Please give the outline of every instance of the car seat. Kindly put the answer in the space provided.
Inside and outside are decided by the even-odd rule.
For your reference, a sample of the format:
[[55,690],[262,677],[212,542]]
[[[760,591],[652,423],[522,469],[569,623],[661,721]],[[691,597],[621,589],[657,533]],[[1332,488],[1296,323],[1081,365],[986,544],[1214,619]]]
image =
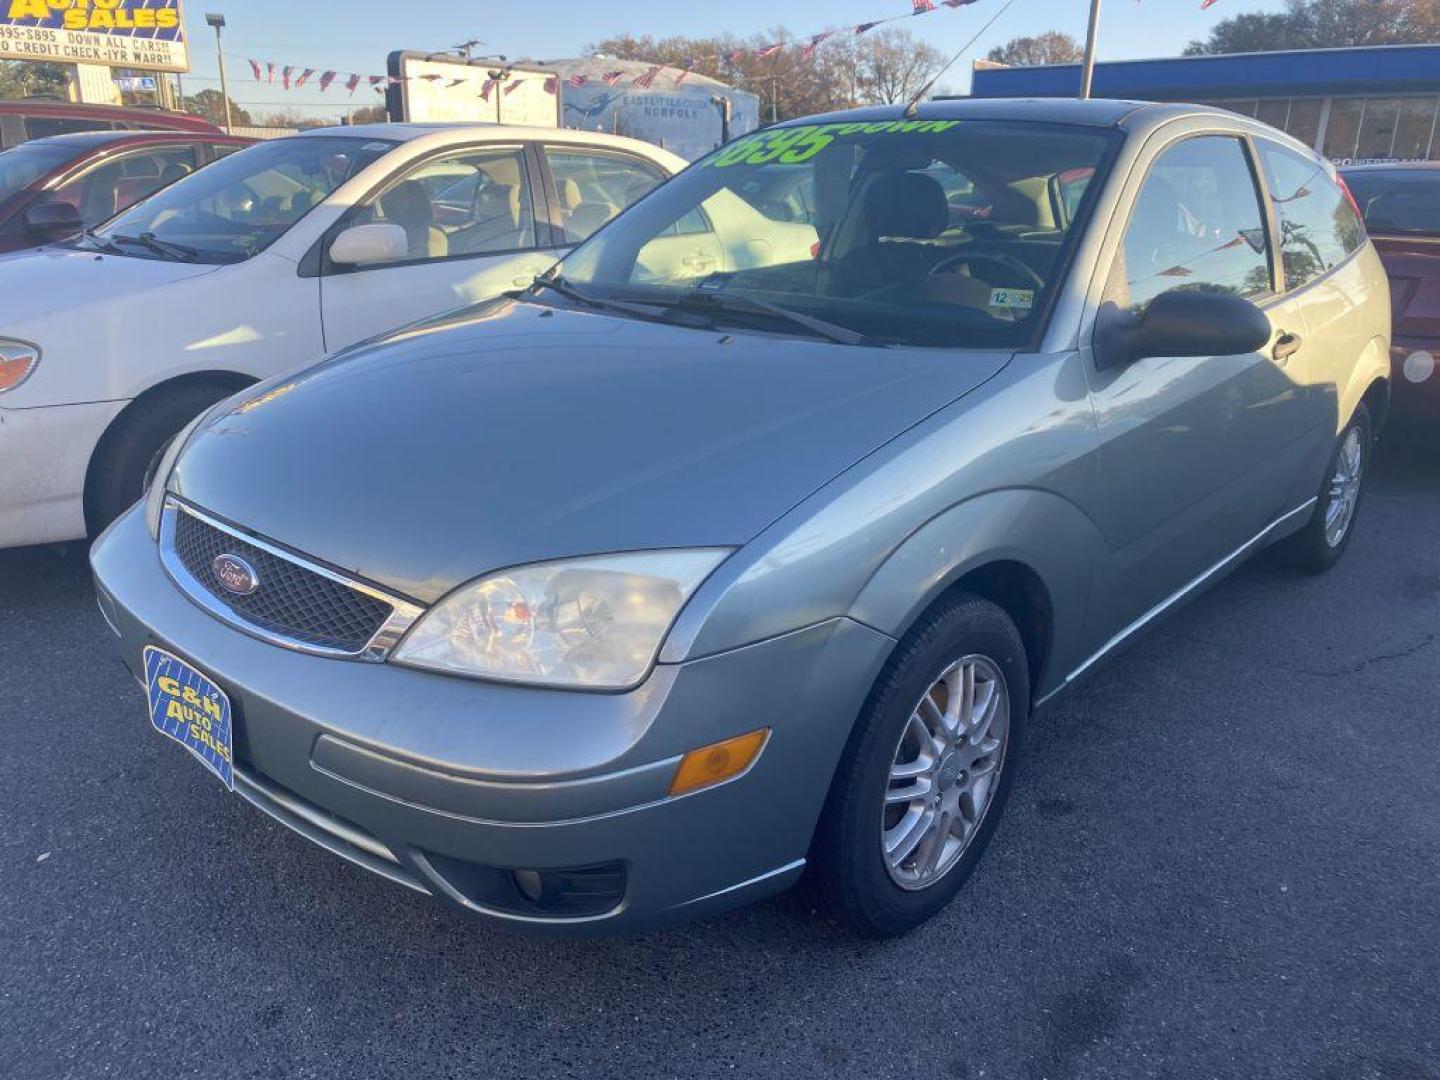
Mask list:
[[420,181],[411,179],[402,182],[378,200],[384,219],[403,228],[406,234],[409,258],[439,258],[447,255],[449,247],[445,233],[433,225],[434,211],[427,189]]

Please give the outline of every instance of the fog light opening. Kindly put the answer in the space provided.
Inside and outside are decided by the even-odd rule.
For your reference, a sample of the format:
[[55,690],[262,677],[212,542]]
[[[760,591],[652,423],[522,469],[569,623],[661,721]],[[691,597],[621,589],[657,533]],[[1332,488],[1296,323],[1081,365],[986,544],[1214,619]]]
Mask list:
[[512,874],[516,888],[525,899],[536,904],[541,903],[545,890],[545,884],[541,874],[533,870],[514,870]]
[[771,729],[764,728],[689,751],[682,759],[672,780],[669,795],[675,796],[703,789],[736,777],[748,769],[758,757],[768,738]]

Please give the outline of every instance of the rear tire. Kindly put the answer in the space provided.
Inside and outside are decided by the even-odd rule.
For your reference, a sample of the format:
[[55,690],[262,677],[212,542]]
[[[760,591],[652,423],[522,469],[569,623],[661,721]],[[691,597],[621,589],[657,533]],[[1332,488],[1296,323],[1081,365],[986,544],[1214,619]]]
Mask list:
[[840,924],[862,937],[883,938],[903,935],[933,916],[956,895],[984,853],[1008,796],[1029,708],[1029,677],[1023,642],[1012,620],[995,604],[963,592],[943,599],[923,617],[896,647],[867,698],[834,777],[811,850],[811,886],[820,905]]
[[1318,574],[1329,570],[1341,559],[1353,535],[1373,449],[1373,429],[1370,414],[1365,404],[1361,403],[1337,439],[1335,449],[1321,486],[1313,515],[1304,528],[1277,544],[1274,551],[1280,561],[1303,573]]
[[143,495],[148,474],[173,438],[192,420],[210,406],[234,392],[234,386],[213,382],[197,382],[181,385],[136,401],[101,438],[91,462],[85,493],[85,516],[88,534],[93,538]]

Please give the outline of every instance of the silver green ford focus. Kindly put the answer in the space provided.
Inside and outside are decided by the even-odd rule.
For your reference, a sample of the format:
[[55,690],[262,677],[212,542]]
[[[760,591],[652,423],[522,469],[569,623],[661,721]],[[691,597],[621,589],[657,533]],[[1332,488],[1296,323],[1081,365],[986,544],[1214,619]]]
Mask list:
[[[724,146],[621,214],[524,292],[395,332],[223,401],[170,445],[148,494],[93,549],[101,607],[146,695],[150,724],[241,797],[338,855],[410,888],[501,923],[570,932],[638,929],[709,913],[778,891],[807,876],[829,913],[861,935],[898,935],[936,913],[961,888],[992,836],[1027,741],[1026,719],[1166,610],[1263,547],[1312,572],[1331,567],[1351,539],[1373,437],[1387,406],[1389,303],[1385,274],[1333,169],[1286,135],[1218,110],[1115,102],[962,101],[840,114],[771,128]],[[538,226],[564,233],[566,209]]]

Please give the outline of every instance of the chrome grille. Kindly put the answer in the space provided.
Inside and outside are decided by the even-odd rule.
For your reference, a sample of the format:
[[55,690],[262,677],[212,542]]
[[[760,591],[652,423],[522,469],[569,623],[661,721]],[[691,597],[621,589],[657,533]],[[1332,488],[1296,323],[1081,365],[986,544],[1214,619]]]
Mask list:
[[[162,529],[162,555],[175,580],[214,614],[282,645],[332,655],[380,660],[419,613],[419,608],[358,582],[348,582],[341,575],[308,562],[258,538],[249,537],[172,499],[167,504]],[[218,555],[238,556],[254,569],[259,584],[250,594],[236,594],[221,585],[213,568]]]

